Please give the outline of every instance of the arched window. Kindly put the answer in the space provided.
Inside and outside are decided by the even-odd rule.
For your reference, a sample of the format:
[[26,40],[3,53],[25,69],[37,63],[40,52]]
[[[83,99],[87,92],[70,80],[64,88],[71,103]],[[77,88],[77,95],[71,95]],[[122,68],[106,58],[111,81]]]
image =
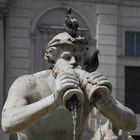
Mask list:
[[[47,67],[45,63],[45,60],[43,59],[44,53],[46,46],[51,39],[57,34],[64,31],[63,24],[63,22],[66,12],[67,9],[63,8],[57,8],[52,10],[51,10],[47,12],[43,15],[41,17],[38,22],[36,26],[35,32],[35,36],[36,36],[33,42],[33,72],[36,72],[45,69],[47,69]],[[86,36],[88,35],[88,28],[85,22],[76,12],[72,11],[72,14],[78,19],[79,23],[79,30],[80,34],[82,34]]]

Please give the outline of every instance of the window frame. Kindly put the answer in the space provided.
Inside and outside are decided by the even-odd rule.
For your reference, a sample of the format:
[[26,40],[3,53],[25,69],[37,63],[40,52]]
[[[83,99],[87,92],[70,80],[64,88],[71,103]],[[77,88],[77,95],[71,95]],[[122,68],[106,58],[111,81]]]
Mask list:
[[[125,31],[125,41],[124,39],[125,43],[125,56],[138,57],[140,57],[140,54],[137,53],[138,48],[137,47],[137,38],[140,33],[140,31]],[[127,41],[126,36],[128,35],[132,35],[132,40],[133,38],[132,43],[132,48],[133,46],[132,50],[128,50],[127,52],[127,48],[126,39]],[[133,51],[131,55],[129,52],[129,51]],[[127,33],[128,33],[128,34],[127,35]],[[131,42],[130,43],[131,45]],[[128,43],[128,45],[129,45],[129,44]],[[131,47],[131,46],[130,45],[130,47]]]
[[[127,30],[129,33],[129,31],[132,32],[139,32],[140,34],[140,27],[136,27],[130,26],[132,27],[126,27],[128,28],[121,27],[123,28],[122,31],[123,35],[122,36],[122,43],[121,43],[123,47],[122,53],[124,57],[130,58],[129,57],[131,58],[140,57],[140,56],[128,56],[125,54],[126,44],[125,39]],[[120,37],[121,37],[121,36],[120,35]]]

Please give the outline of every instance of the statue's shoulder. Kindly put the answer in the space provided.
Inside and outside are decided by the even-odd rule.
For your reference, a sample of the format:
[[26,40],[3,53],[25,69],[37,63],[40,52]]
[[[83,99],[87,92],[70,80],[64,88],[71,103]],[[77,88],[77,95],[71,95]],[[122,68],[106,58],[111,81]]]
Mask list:
[[41,83],[41,85],[47,82],[47,83],[51,81],[50,80],[54,79],[54,77],[52,73],[52,70],[45,70],[43,71],[42,71],[35,73],[31,75],[30,74],[30,79],[31,77],[33,81],[38,85]]
[[[8,95],[17,96],[26,96],[31,93],[32,94],[33,89],[39,89],[36,87],[38,87],[47,81],[45,81],[46,78],[49,82],[48,78],[49,80],[50,74],[53,78],[52,72],[49,70],[45,70],[47,71],[43,71],[32,74],[26,75],[21,76],[16,79],[11,86],[9,90]],[[35,91],[34,93],[36,93]]]
[[34,87],[38,85],[38,81],[43,79],[47,79],[48,77],[52,76],[52,74],[51,70],[44,70],[46,71],[42,71],[35,73],[27,75],[23,75],[17,78],[14,83],[13,83],[11,87],[21,88],[22,87],[26,87],[26,89]]
[[27,76],[33,77],[35,81],[36,80],[39,78],[46,78],[50,76],[51,74],[52,76],[52,70],[43,70],[45,71],[41,71]]

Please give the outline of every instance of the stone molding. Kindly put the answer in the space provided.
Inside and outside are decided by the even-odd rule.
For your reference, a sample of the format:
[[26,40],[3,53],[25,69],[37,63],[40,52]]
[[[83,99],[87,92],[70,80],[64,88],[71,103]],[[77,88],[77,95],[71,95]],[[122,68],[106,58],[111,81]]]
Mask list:
[[[126,6],[130,7],[128,6],[133,7],[140,7],[140,1],[138,0],[75,0],[75,2],[81,2],[90,3],[94,3],[109,4],[115,4],[121,6]],[[67,1],[67,0],[60,0],[64,2],[65,1]],[[68,1],[72,1],[73,0],[69,0]]]

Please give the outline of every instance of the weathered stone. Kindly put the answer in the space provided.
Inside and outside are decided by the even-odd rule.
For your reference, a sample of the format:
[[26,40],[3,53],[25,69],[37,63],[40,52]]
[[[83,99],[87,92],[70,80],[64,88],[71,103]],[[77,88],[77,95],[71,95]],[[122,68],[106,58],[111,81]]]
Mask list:
[[[104,116],[108,118],[117,129],[122,129],[128,131],[136,129],[136,118],[134,112],[130,109],[120,103],[115,99],[111,95],[112,89],[112,85],[110,81],[103,75],[97,71],[92,72],[90,73],[86,71],[86,67],[84,65],[85,54],[87,50],[85,48],[86,41],[84,37],[80,37],[77,33],[78,23],[76,19],[71,15],[71,11],[69,10],[66,15],[67,17],[65,23],[65,32],[55,36],[49,43],[45,51],[44,57],[50,68],[49,70],[46,70],[29,75],[25,75],[20,77],[14,82],[9,90],[8,96],[2,112],[2,127],[3,131],[10,133],[17,133],[19,140],[27,139],[28,140],[54,140],[58,139],[63,140],[71,140],[73,139],[80,140],[82,135],[85,124],[89,114],[92,110],[93,107],[96,107]],[[16,68],[20,69],[21,67],[27,69],[29,68],[30,62],[27,58],[13,58],[10,64],[10,68]],[[13,46],[22,44],[26,45],[30,43],[26,39],[24,43],[19,39],[13,39]],[[105,67],[102,66],[102,68],[107,69],[109,75],[113,76],[115,69],[113,64],[110,68]],[[115,39],[113,40],[116,44],[116,39],[112,38],[112,36],[108,36],[110,40]],[[98,54],[94,59],[98,60]],[[112,58],[115,62],[115,57]],[[72,119],[72,113],[74,114]],[[107,58],[106,62],[107,60],[111,58]]]

